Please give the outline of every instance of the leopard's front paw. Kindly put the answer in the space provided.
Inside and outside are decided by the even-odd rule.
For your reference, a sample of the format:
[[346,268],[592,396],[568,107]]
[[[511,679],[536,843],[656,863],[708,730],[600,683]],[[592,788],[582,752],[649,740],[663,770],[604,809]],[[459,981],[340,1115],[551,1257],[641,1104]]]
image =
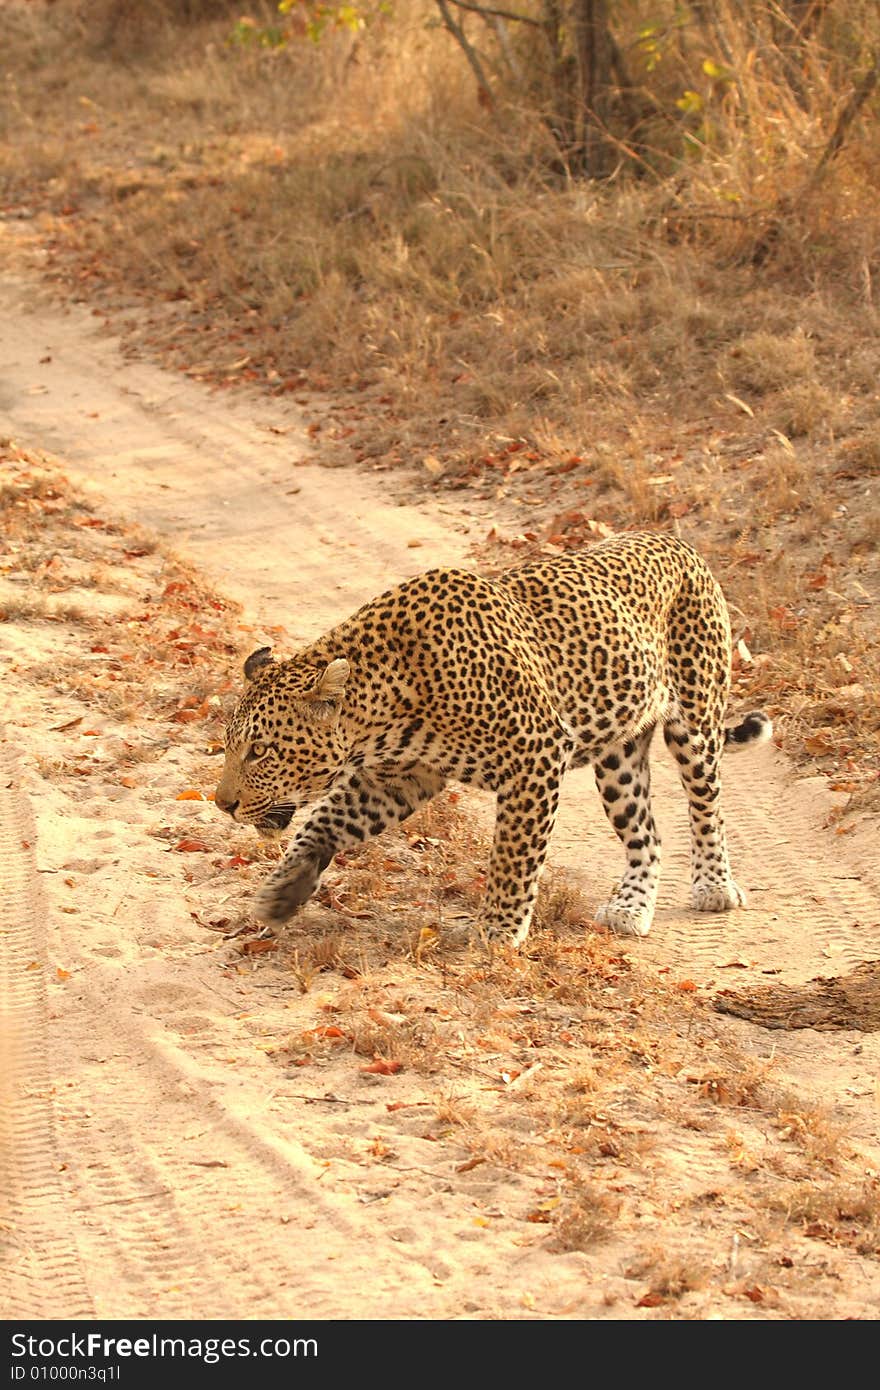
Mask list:
[[257,895],[254,906],[255,916],[268,924],[279,924],[289,919],[314,893],[320,878],[323,867],[316,856],[290,866],[283,866],[267,879]]
[[731,879],[721,883],[695,883],[691,892],[691,905],[695,911],[719,913],[746,906],[746,897],[744,891]]
[[519,923],[491,920],[482,920],[478,918],[471,932],[471,941],[489,951],[504,947],[519,948],[525,941],[529,933],[529,923]]
[[608,928],[612,934],[620,936],[645,937],[650,930],[653,916],[652,910],[647,905],[640,905],[617,898],[613,898],[608,902],[599,906],[594,913],[594,922]]

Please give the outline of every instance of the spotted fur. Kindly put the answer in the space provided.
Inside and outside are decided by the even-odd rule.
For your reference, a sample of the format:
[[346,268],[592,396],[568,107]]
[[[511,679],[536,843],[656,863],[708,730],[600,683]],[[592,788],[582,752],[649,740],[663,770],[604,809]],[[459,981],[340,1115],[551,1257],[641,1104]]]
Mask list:
[[453,779],[497,794],[495,834],[479,927],[484,936],[519,944],[527,933],[567,768],[591,763],[606,813],[626,852],[626,871],[611,898],[595,917],[617,933],[644,936],[651,925],[658,889],[660,847],[651,807],[649,748],[658,723],[677,762],[689,803],[692,844],[692,906],[718,912],[744,904],[744,894],[731,877],[720,805],[719,765],[723,748],[767,739],[772,729],[765,714],[751,714],[732,731],[723,728],[730,669],[730,624],[720,588],[697,553],[670,535],[634,534],[615,537],[582,552],[538,561],[491,580],[451,568],[427,572],[382,595],[290,660],[275,662],[265,647],[245,663],[249,684],[229,723],[224,771],[216,792],[216,806],[265,834],[278,833],[303,806],[313,808],[256,900],[258,916],[272,924],[286,920],[311,896],[333,854],[404,819]]

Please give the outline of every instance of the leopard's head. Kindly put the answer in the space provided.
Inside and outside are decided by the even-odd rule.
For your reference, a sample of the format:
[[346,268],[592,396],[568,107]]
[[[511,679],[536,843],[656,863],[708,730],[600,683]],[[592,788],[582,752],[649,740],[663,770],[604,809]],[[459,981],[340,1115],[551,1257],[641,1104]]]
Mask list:
[[296,811],[320,798],[329,789],[345,762],[346,750],[339,726],[344,686],[350,672],[349,662],[341,657],[319,666],[296,659],[275,663],[270,648],[261,648],[246,659],[244,670],[248,685],[227,725],[225,760],[214,803],[238,822],[252,824],[264,836],[271,837],[286,829]]

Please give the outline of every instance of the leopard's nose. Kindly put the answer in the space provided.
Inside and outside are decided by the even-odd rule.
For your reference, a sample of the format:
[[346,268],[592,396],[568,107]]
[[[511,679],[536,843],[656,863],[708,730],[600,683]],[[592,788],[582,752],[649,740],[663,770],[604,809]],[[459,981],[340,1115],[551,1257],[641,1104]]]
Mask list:
[[239,804],[239,799],[231,801],[227,799],[217,792],[215,795],[215,804],[218,809],[233,816]]

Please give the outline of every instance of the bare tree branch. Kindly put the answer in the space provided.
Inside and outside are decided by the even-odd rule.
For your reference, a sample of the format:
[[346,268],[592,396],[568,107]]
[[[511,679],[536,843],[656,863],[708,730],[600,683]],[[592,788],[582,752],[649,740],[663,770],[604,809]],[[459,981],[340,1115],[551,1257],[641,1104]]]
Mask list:
[[847,132],[860,111],[870,97],[880,78],[880,53],[875,52],[872,57],[872,62],[841,111],[831,135],[816,166],[807,181],[803,191],[804,195],[811,193],[823,179],[832,161],[839,152],[844,142]]
[[467,38],[461,25],[453,18],[446,0],[435,0],[443,20],[444,24],[459,44],[475,76],[480,94],[485,104],[490,108],[495,108],[495,100],[480,59]]
[[506,62],[515,80],[520,83],[525,82],[523,70],[510,39],[504,19],[494,15],[491,22],[487,19],[487,23],[492,27],[498,40],[499,46]]
[[491,16],[527,24],[540,28],[544,27],[542,22],[530,16],[494,7],[470,3],[470,0],[450,0],[457,8],[476,13],[482,16]]

